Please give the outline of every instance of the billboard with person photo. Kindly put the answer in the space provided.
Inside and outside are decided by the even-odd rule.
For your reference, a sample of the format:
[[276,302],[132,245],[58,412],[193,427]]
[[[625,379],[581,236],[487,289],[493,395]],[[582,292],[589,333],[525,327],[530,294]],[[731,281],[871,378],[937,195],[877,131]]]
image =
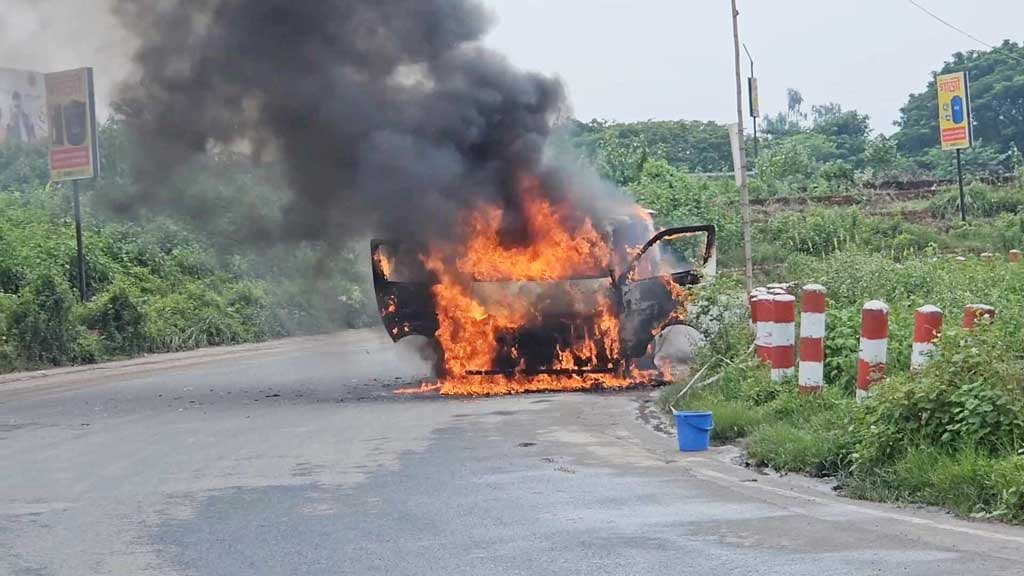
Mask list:
[[50,121],[50,158],[51,178],[53,182],[91,178],[98,174],[98,162],[95,117],[95,102],[92,68],[81,68],[46,74],[45,78],[47,105]]
[[48,134],[48,121],[44,77],[43,73],[16,69],[0,68],[0,141],[10,141],[30,143],[41,142]]

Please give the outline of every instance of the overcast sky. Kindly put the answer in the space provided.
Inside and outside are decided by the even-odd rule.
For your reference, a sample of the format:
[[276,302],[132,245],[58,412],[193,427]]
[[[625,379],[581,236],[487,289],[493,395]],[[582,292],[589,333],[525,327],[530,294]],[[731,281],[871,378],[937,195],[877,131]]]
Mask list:
[[[560,76],[568,87],[576,116],[585,120],[600,118],[627,121],[650,119],[687,119],[735,121],[733,52],[729,0],[484,0],[497,14],[499,21],[487,41],[522,67]],[[833,101],[869,114],[875,130],[889,132],[909,94],[923,89],[930,76],[954,52],[983,47],[925,15],[906,0],[739,0],[741,38],[753,53],[760,85],[762,113],[773,113],[786,108],[785,88],[798,88],[803,94],[808,112],[811,104]],[[992,45],[1008,38],[1020,42],[1024,34],[1024,0],[917,0],[920,4]]]
[[[691,119],[735,122],[733,57],[729,0],[482,0],[496,12],[497,25],[486,41],[521,67],[560,76],[568,87],[576,116],[585,120],[600,118],[626,121],[650,119]],[[756,58],[763,114],[784,110],[786,87],[802,91],[808,111],[811,104],[833,101],[870,114],[875,129],[890,132],[909,93],[922,90],[931,75],[954,51],[981,48],[977,43],[933,20],[905,0],[739,0],[742,38]],[[105,6],[112,0],[0,0],[8,8],[0,13],[0,66],[46,70],[90,64],[97,67],[98,97],[104,104],[113,83],[125,74],[134,42],[118,28]],[[985,41],[996,45],[1006,38],[1024,40],[1024,0],[916,0],[929,9]]]

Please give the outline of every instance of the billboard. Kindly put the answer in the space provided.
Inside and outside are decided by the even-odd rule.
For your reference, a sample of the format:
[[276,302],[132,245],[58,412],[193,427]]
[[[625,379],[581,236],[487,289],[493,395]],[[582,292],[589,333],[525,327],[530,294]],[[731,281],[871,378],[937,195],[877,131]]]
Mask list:
[[96,176],[98,172],[97,143],[95,120],[95,100],[93,86],[93,73],[90,67],[45,74],[46,97],[49,125],[51,181],[84,179]]
[[973,134],[971,123],[971,115],[968,79],[967,71],[936,76],[938,100],[940,141],[942,150],[957,150],[971,147]]
[[48,132],[45,99],[44,75],[38,72],[15,69],[0,68],[0,142],[11,141],[31,143],[43,142]]
[[751,118],[760,118],[758,82],[756,77],[748,77],[749,111]]

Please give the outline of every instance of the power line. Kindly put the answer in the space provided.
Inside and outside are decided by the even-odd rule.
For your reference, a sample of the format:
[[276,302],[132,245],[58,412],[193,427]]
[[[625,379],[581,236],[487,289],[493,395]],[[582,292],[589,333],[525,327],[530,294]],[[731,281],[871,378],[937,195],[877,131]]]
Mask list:
[[[990,44],[982,40],[976,36],[944,19],[916,1],[917,0],[907,0],[909,3],[937,21],[970,39],[994,51],[1001,48]],[[1017,55],[1001,50],[1003,54],[1017,61],[1024,62],[1024,58],[1018,57]]]

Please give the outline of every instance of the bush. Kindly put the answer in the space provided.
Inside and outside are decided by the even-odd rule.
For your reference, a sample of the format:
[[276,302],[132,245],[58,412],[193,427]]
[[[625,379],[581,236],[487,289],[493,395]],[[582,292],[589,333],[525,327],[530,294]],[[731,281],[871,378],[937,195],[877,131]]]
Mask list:
[[10,331],[10,318],[17,301],[17,297],[13,295],[0,293],[0,373],[11,371],[16,369],[18,363],[17,361],[16,352],[13,348],[13,343],[9,337]]
[[[92,300],[85,308],[70,304],[78,313],[59,319],[67,310],[48,308],[46,302],[30,302],[36,295],[28,286],[45,275],[69,290],[78,282],[71,202],[66,187],[42,187],[0,192],[0,324],[13,313],[16,303],[28,324],[8,320],[9,329],[0,334],[0,373],[31,366],[93,361],[145,352],[187,349],[205,345],[246,342],[298,333],[319,332],[369,324],[377,311],[362,287],[368,284],[365,247],[355,250],[308,242],[280,245],[272,249],[256,248],[246,241],[200,235],[190,222],[145,216],[130,224],[93,210],[97,196],[85,193],[83,209],[86,226],[88,286]],[[14,154],[24,152],[0,145],[0,186],[19,179],[25,158]],[[248,215],[225,215],[243,220]],[[203,182],[217,181],[211,174]],[[40,157],[45,170],[45,150]],[[45,339],[40,348],[34,339]]]
[[10,141],[0,144],[0,192],[27,190],[40,188],[46,185],[50,178],[47,151],[45,147]]
[[662,161],[652,161],[646,163],[637,180],[629,185],[629,191],[641,205],[656,212],[657,225],[664,227],[691,224],[714,224],[717,229],[717,240],[724,252],[734,247],[742,247],[742,231],[738,207],[738,189],[730,181],[716,181],[692,177]]
[[153,352],[167,352],[188,350],[206,346],[218,346],[245,342],[248,331],[239,319],[232,315],[226,302],[221,296],[201,283],[194,283],[173,294],[154,298],[147,304],[145,312],[149,319],[149,337]]
[[233,316],[238,318],[241,324],[246,329],[246,340],[261,340],[269,338],[285,336],[288,332],[273,310],[264,285],[258,282],[249,281],[239,283],[232,286],[226,291],[226,302],[228,309]]
[[883,252],[893,260],[903,260],[926,251],[940,244],[941,236],[932,229],[899,220],[864,215],[861,210],[854,208],[814,208],[800,214],[785,214],[776,216],[767,224],[757,230],[758,242],[774,244],[782,247],[790,254],[797,253],[814,256],[826,256],[845,251]]
[[[1008,187],[995,187],[980,183],[973,183],[965,189],[965,204],[967,216],[987,218],[994,217],[1004,213],[1015,214],[1021,212],[1024,207],[1024,190]],[[931,200],[928,207],[933,217],[944,220],[953,220],[960,217],[960,206],[959,189],[954,187],[948,189]]]
[[1024,453],[995,460],[992,475],[992,489],[998,496],[998,503],[991,508],[990,516],[1017,522],[1024,522]]
[[20,360],[29,365],[62,364],[74,361],[79,330],[74,321],[75,299],[70,287],[52,274],[43,274],[34,279],[22,293],[10,314],[9,328],[14,349]]
[[997,455],[1024,443],[1024,381],[1018,363],[1005,344],[1007,335],[1001,325],[984,327],[968,333],[951,330],[944,339],[937,356],[920,375],[895,374],[878,388],[876,397],[865,406],[855,431],[859,441],[857,449],[859,466],[874,467],[898,457],[906,450],[918,444],[976,449]]
[[147,317],[138,300],[125,285],[118,284],[91,302],[88,308],[86,324],[89,328],[98,331],[107,354],[118,356],[133,355],[145,352],[150,346]]

